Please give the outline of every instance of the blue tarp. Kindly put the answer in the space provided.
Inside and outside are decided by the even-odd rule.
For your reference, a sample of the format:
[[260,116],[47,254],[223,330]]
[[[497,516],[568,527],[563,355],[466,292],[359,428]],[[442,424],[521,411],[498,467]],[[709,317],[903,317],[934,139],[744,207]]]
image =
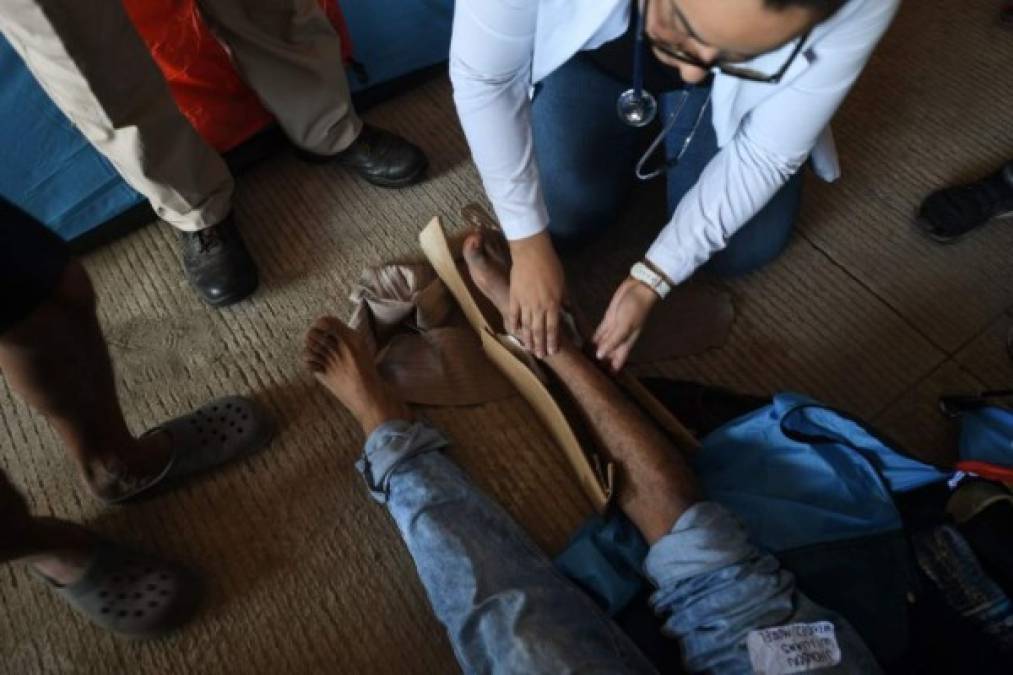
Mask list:
[[0,145],[3,149],[3,160],[0,164],[0,194],[49,226],[67,240],[77,237],[141,201],[141,197],[122,181],[110,164],[94,150],[44,93],[9,44],[0,36]]
[[[124,183],[108,162],[94,150],[47,97],[8,43],[0,36],[0,147],[4,148],[0,168],[0,194],[46,224],[68,241],[77,238],[144,200]],[[365,66],[370,79],[365,84],[350,76],[353,92],[446,60],[449,46],[453,0],[340,0],[355,47],[354,58]]]
[[[365,66],[369,76],[368,86],[382,83],[422,68],[447,60],[449,53],[453,0],[338,0],[347,22],[354,48],[354,59]],[[354,76],[350,76],[351,90],[356,91],[364,87]]]

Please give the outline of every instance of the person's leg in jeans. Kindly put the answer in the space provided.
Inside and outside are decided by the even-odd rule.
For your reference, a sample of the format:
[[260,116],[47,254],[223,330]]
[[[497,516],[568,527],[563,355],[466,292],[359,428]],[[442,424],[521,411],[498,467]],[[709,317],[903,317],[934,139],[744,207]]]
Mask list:
[[216,306],[231,303],[251,293],[257,285],[256,269],[229,217],[234,180],[219,155],[201,138],[178,109],[161,74],[119,0],[99,0],[85,3],[74,0],[7,0],[0,15],[0,29],[50,98],[99,152],[107,158],[126,182],[148,199],[157,216],[180,231],[184,272],[202,299]]
[[479,491],[442,451],[448,443],[438,431],[421,422],[413,422],[412,412],[386,389],[359,337],[335,318],[320,319],[307,335],[306,363],[320,381],[353,413],[368,438],[359,467],[374,498],[387,506],[412,556],[436,616],[446,628],[459,663],[466,673],[522,673],[526,675],[569,673],[654,673],[627,637],[619,631],[587,596],[560,575],[509,515]]
[[[658,589],[652,598],[653,609],[666,618],[666,632],[679,640],[685,664],[691,672],[750,673],[756,660],[773,655],[785,644],[796,647],[814,664],[824,665],[836,661],[839,669],[826,672],[878,673],[875,661],[851,626],[832,612],[816,606],[795,590],[793,576],[779,568],[777,560],[752,546],[741,524],[721,505],[701,500],[693,474],[679,452],[602,371],[576,348],[571,340],[563,339],[559,351],[543,360],[572,398],[607,455],[619,468],[618,504],[651,546],[645,565],[647,576]],[[482,233],[474,233],[464,243],[465,258],[474,283],[501,312],[508,307],[509,287],[507,267],[492,245],[484,244]],[[779,633],[764,633],[762,629],[777,626],[786,627]]]
[[303,157],[311,161],[334,160],[350,168],[367,180],[383,187],[400,187],[419,181],[428,163],[420,149],[394,134],[363,124],[354,109],[342,62],[341,39],[317,0],[197,0],[203,15],[230,53],[242,77],[255,91]]
[[[715,254],[704,268],[722,277],[737,277],[756,270],[774,260],[787,247],[799,213],[803,178],[801,170],[789,180],[761,210],[734,235],[723,250]],[[689,145],[685,145],[701,110],[710,95],[710,86],[687,88],[688,96],[674,126],[665,139],[665,157],[672,162],[685,147],[685,151],[678,163],[667,171],[668,212],[671,217],[682,198],[696,183],[702,171],[718,151],[717,143],[709,109],[704,114]],[[662,94],[660,105],[663,119],[680,109],[684,91],[675,91]]]
[[578,54],[538,84],[532,104],[532,122],[535,154],[549,218],[549,230],[557,247],[563,250],[580,245],[616,222],[633,186],[640,131],[622,123],[616,112],[617,97],[629,86],[629,82],[620,82]]

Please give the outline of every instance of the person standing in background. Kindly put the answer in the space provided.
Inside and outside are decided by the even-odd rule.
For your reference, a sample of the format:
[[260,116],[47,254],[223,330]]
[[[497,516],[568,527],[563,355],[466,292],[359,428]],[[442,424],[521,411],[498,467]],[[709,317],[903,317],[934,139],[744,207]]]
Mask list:
[[[119,0],[7,0],[0,16],[0,31],[17,51],[46,93],[92,144],[110,161],[125,181],[149,200],[158,217],[179,230],[182,264],[186,278],[200,297],[211,306],[225,306],[247,297],[258,287],[258,271],[241,237],[232,208],[234,181],[221,157],[195,131],[177,107],[158,68]],[[374,184],[394,188],[412,184],[422,178],[428,163],[420,148],[391,133],[363,123],[353,108],[342,62],[340,37],[316,0],[198,0],[199,11],[232,57],[240,76],[252,87],[304,160],[315,162],[335,161]]]

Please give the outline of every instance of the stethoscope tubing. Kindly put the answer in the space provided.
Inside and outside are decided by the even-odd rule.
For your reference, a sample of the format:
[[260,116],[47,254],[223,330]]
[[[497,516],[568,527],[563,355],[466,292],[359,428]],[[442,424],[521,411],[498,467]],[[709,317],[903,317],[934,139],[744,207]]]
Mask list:
[[[634,16],[636,27],[633,61],[633,77],[632,88],[621,93],[617,105],[621,121],[634,127],[642,127],[652,122],[656,115],[657,103],[654,95],[644,89],[644,68],[646,17],[640,10],[639,0],[631,0],[631,12],[635,12]],[[662,175],[669,168],[679,162],[689,147],[710,104],[709,95],[698,113],[692,128],[675,157],[665,162],[657,169],[649,172],[645,171],[646,164],[662,143],[669,132],[673,129],[689,98],[691,88],[684,91],[677,107],[667,118],[660,132],[651,143],[634,168],[637,179],[647,181]],[[635,104],[632,106],[624,104],[631,101]]]
[[646,16],[640,11],[639,4],[639,0],[632,0],[631,5],[631,11],[636,14],[636,30],[633,60],[633,87],[634,95],[639,98],[644,96],[644,65],[643,60],[645,52],[645,27]]
[[648,161],[665,139],[668,133],[672,130],[688,100],[691,90],[685,90],[682,95],[676,110],[669,114],[661,130],[648,147],[636,165],[635,172],[636,177],[643,181],[649,181],[661,175],[680,161],[688,149],[710,105],[710,96],[706,99],[698,112],[691,130],[684,140],[680,149],[676,156],[664,162],[660,168],[645,173],[644,168]]

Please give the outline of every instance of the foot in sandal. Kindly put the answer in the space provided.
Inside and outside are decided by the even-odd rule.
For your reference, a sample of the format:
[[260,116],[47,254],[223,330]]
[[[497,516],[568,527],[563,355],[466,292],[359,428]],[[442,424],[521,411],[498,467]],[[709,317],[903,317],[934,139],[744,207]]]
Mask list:
[[200,587],[196,576],[183,566],[105,540],[91,531],[75,523],[50,517],[32,517],[22,497],[0,471],[0,511],[5,515],[0,527],[0,562],[20,561],[30,564],[36,576],[71,607],[93,623],[123,636],[134,638],[159,637],[177,628],[191,618],[198,605]]
[[153,495],[176,485],[181,481],[193,475],[209,471],[226,463],[240,459],[266,447],[273,434],[273,426],[270,419],[254,401],[241,396],[232,396],[215,400],[190,413],[166,422],[147,432],[143,438],[150,436],[163,437],[169,449],[167,463],[156,473],[141,477],[126,476],[109,482],[105,491],[97,492],[98,496],[108,504],[122,503]]
[[[200,587],[198,578],[184,566],[109,541],[96,540],[87,555],[75,564],[76,578],[64,584],[39,572],[56,593],[81,615],[101,627],[129,638],[158,638],[174,630],[191,618],[199,605]],[[64,561],[59,561],[66,571],[72,568]]]

